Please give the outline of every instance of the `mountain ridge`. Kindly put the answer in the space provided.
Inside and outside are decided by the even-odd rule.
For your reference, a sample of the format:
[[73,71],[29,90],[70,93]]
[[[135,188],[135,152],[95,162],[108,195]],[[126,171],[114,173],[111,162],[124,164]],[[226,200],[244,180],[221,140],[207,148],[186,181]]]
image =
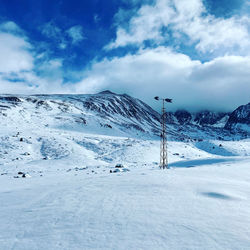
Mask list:
[[[160,132],[160,121],[161,115],[147,104],[140,100],[125,94],[117,94],[106,90],[95,94],[57,94],[45,95],[41,94],[35,95],[0,95],[0,114],[2,114],[2,122],[6,119],[6,124],[11,122],[13,118],[17,120],[25,127],[25,122],[32,124],[30,119],[39,120],[41,125],[49,127],[74,127],[79,130],[97,132],[127,136],[159,136]],[[214,112],[206,110],[198,112],[189,112],[183,109],[172,112],[167,112],[167,117],[168,131],[170,136],[182,138],[201,136],[201,132],[206,136],[214,137],[219,136],[229,136],[232,131],[232,127],[234,127],[233,132],[235,133],[235,126],[231,126],[227,125],[236,120],[232,118],[235,113],[221,112]],[[245,112],[249,112],[249,106],[245,106]]]

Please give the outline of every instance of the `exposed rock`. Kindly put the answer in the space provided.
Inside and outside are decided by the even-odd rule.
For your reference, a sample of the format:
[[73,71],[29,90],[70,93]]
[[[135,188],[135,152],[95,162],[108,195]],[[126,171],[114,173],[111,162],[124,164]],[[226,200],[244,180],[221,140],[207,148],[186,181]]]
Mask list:
[[125,167],[121,164],[116,164],[115,168],[123,168]]
[[213,125],[217,123],[219,121],[224,117],[228,115],[228,113],[218,112],[204,111],[200,111],[202,112],[198,112],[195,116],[194,121],[198,124],[203,126],[204,125]]
[[[231,130],[243,129],[243,130],[248,128],[249,133],[250,131],[250,103],[247,104],[241,106],[236,109],[236,110],[232,112],[225,126],[226,129]],[[245,129],[244,127],[245,125]]]
[[5,101],[13,103],[18,103],[22,101],[17,97],[13,96],[0,96],[0,99],[1,101]]
[[188,112],[185,110],[179,110],[175,112],[174,115],[179,123],[182,125],[185,124],[190,123],[191,119],[192,119],[192,115]]

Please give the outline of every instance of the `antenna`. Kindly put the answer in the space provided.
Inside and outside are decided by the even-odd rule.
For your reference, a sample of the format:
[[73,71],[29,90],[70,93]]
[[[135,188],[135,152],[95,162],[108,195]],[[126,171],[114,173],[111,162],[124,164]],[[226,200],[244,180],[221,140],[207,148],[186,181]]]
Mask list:
[[160,167],[161,169],[170,168],[168,167],[167,150],[167,138],[166,121],[166,113],[165,102],[172,103],[172,99],[166,98],[161,98],[157,96],[153,98],[158,101],[161,100],[162,102],[162,106],[161,123],[161,136],[160,153]]

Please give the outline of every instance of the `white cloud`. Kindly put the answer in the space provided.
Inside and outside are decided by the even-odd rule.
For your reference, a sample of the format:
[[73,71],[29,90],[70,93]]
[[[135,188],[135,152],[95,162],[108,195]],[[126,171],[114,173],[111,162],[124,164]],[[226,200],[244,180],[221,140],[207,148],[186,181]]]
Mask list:
[[13,22],[11,21],[7,21],[0,24],[0,31],[3,32],[15,34],[19,34],[19,35],[24,33],[22,29],[17,25]]
[[49,59],[51,60],[47,60],[41,61],[43,62],[38,65],[37,65],[36,69],[39,74],[39,76],[43,78],[45,80],[53,82],[54,85],[54,81],[60,80],[62,82],[63,75],[63,71],[62,66],[63,62],[62,59]]
[[121,27],[118,27],[116,36],[116,40],[107,46],[108,49],[116,48],[121,46],[125,46],[129,44],[140,44],[146,40],[153,40],[158,43],[164,40],[161,33],[161,26],[167,26],[170,22],[175,13],[173,9],[170,5],[170,2],[161,0],[157,1],[155,5],[145,5],[140,8],[135,16],[130,19],[128,30]]
[[30,45],[24,38],[20,37],[7,33],[1,32],[0,30],[0,56],[1,54],[0,61],[0,72],[5,73],[18,72],[22,71],[31,70],[33,66],[33,58],[29,50],[31,47]]
[[43,35],[47,36],[48,38],[52,38],[59,39],[62,33],[62,30],[58,27],[57,27],[53,21],[49,21],[51,22],[46,23],[41,27],[41,31]]
[[193,110],[207,109],[224,110],[231,110],[242,104],[249,102],[250,84],[249,85],[250,74],[249,70],[250,66],[250,57],[232,56],[227,56],[218,58],[206,63],[192,60],[186,55],[174,52],[168,48],[160,47],[154,49],[142,49],[135,55],[127,55],[121,58],[105,59],[102,62],[94,63],[91,69],[85,74],[85,79],[76,85],[76,91],[84,93],[94,93],[102,90],[107,89],[120,93],[127,93],[139,98],[156,107],[157,103],[154,102],[153,97],[157,95],[173,98],[175,103],[169,107],[174,108],[185,108]]
[[52,21],[45,23],[41,28],[40,26],[41,32],[42,34],[52,40],[56,41],[57,47],[63,50],[67,48],[67,41],[66,41],[64,33],[62,29],[57,26],[56,25],[53,21]]
[[[220,51],[222,55],[223,54],[232,54],[236,53],[245,54],[245,50],[250,47],[250,34],[248,28],[250,23],[250,19],[247,17],[233,17],[225,19],[221,18],[216,18],[211,15],[201,15],[205,12],[204,7],[198,7],[193,10],[193,8],[189,10],[191,14],[188,15],[186,9],[181,1],[176,1],[176,6],[178,13],[173,23],[174,27],[174,31],[178,32],[183,33],[189,37],[190,41],[197,43],[196,48],[200,51],[205,53],[208,52]],[[193,0],[193,2],[198,2],[198,0]]]
[[101,19],[98,14],[94,14],[93,18],[95,23],[96,23],[96,24],[100,22]]
[[249,31],[250,23],[250,19],[246,16],[239,17],[235,16],[227,19],[217,18],[207,13],[201,0],[192,0],[188,1],[178,0],[156,0],[154,5],[144,5],[137,11],[136,15],[132,16],[129,22],[128,28],[124,28],[127,24],[122,24],[117,28],[116,39],[107,46],[106,49],[111,49],[132,44],[142,46],[144,41],[150,40],[157,44],[161,44],[163,42],[169,41],[169,37],[167,32],[163,32],[163,28],[167,28],[176,36],[176,40],[182,39],[182,35],[188,36],[189,42],[196,45],[196,49],[204,53],[209,52],[217,52],[220,54],[232,54],[236,52],[241,54],[245,54],[247,49],[250,50],[250,35]]
[[77,44],[78,43],[84,39],[86,38],[84,37],[82,27],[79,25],[77,25],[72,27],[66,31],[69,36],[72,40],[73,45],[74,44]]
[[[70,87],[62,88],[62,59],[48,59],[45,52],[36,56],[33,48],[26,37],[22,34],[24,33],[15,23],[7,22],[0,24],[0,93],[22,93],[26,94],[31,93],[60,93],[66,91],[70,91]],[[39,64],[35,63],[35,59],[40,60]],[[39,74],[39,75],[35,73],[35,69]]]
[[58,47],[63,50],[67,48],[70,42],[74,45],[78,44],[81,41],[85,39],[84,35],[83,34],[83,30],[81,26],[77,25],[73,26],[65,31],[60,28],[56,25],[54,21],[51,21],[41,26],[41,33],[45,36],[52,40],[56,41]]

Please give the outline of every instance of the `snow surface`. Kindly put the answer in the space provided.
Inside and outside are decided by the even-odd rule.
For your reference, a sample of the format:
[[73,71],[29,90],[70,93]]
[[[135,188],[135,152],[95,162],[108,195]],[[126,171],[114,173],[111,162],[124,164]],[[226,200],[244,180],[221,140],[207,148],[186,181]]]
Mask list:
[[[208,142],[205,150],[198,148],[195,144],[179,142],[169,142],[170,170],[159,170],[157,162],[159,157],[159,142],[129,138],[94,135],[68,131],[60,132],[53,131],[52,136],[47,135],[40,142],[40,153],[47,159],[34,159],[40,154],[36,151],[39,147],[28,142],[18,142],[25,144],[13,152],[29,151],[32,155],[22,155],[23,160],[17,160],[1,165],[1,172],[6,174],[0,175],[0,215],[1,219],[0,230],[0,249],[249,249],[250,241],[250,176],[249,172],[250,162],[250,140],[234,142],[224,142],[227,152],[232,152],[231,156],[223,151],[213,152],[211,146],[219,142]],[[130,172],[109,173],[114,169],[116,163],[123,163]],[[29,173],[32,178],[13,178],[19,171]],[[12,143],[3,145],[10,147]]]
[[[61,113],[59,127],[55,118],[58,114],[58,106],[53,102],[49,102],[52,110],[42,112],[40,108],[29,113],[30,107],[25,108],[17,106],[13,109],[4,110],[6,116],[1,117],[0,132],[0,249],[40,249],[144,249],[250,249],[250,139],[235,140],[228,137],[226,141],[212,138],[203,131],[190,131],[190,137],[203,138],[202,140],[176,140],[172,137],[168,144],[169,170],[160,170],[158,166],[159,156],[159,141],[154,137],[133,136],[125,131],[121,132],[118,126],[111,133],[109,128],[97,127],[94,116],[88,120],[89,126],[72,123],[72,113]],[[122,164],[125,168],[116,171],[115,164]],[[30,175],[31,178],[23,178],[20,172]],[[89,118],[94,114],[88,113]]]

